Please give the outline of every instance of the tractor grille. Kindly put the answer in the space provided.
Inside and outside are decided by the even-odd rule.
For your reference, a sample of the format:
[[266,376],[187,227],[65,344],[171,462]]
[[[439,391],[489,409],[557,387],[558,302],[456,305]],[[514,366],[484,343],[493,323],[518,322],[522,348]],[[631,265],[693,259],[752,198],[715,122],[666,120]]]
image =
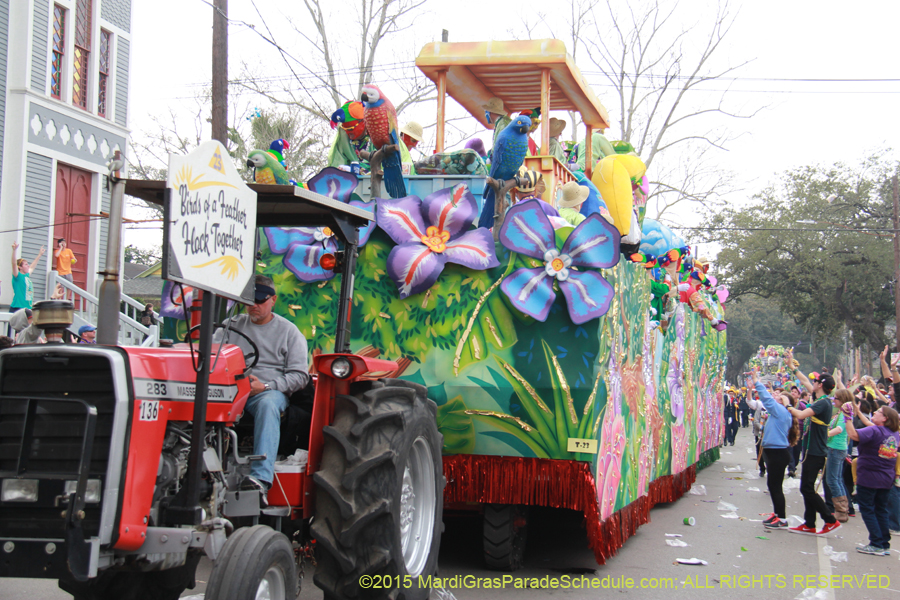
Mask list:
[[[16,476],[21,458],[25,457],[24,472],[18,473],[19,477],[40,479],[38,503],[0,503],[0,535],[12,537],[60,537],[65,531],[63,512],[65,504],[60,505],[59,497],[63,492],[63,481],[77,479],[83,447],[86,424],[85,406],[77,402],[53,402],[39,399],[82,400],[98,409],[88,478],[101,480],[101,489],[105,491],[105,477],[108,464],[115,406],[113,374],[109,359],[105,356],[49,351],[42,355],[4,353],[0,367],[0,477]],[[85,509],[85,535],[97,535],[100,511],[100,504],[88,504]],[[25,399],[31,399],[34,423],[33,432],[26,451],[21,447],[28,403]]]

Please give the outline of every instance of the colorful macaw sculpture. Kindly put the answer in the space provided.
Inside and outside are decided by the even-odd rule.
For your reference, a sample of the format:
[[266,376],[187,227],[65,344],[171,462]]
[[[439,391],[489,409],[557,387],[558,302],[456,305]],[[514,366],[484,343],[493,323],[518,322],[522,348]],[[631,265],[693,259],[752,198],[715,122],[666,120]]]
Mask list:
[[285,169],[286,165],[283,155],[284,151],[289,149],[290,147],[289,143],[283,139],[277,139],[272,142],[268,152],[274,156]]
[[[364,114],[365,125],[371,141],[376,149],[381,149],[388,145],[399,145],[399,133],[396,111],[391,102],[385,97],[377,86],[369,84],[363,87],[361,98],[365,109]],[[385,189],[392,198],[401,198],[407,196],[402,173],[401,160],[401,154],[398,148],[398,152],[385,153],[382,163],[383,177]]]
[[269,151],[258,150],[254,150],[249,153],[246,165],[255,169],[254,177],[254,181],[259,184],[268,184],[289,185],[290,179],[285,168]]

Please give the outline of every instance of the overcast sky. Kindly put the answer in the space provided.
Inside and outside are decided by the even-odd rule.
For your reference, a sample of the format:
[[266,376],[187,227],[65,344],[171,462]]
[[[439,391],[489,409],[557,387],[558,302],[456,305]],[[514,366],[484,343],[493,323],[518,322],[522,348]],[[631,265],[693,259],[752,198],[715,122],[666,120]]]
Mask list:
[[[731,5],[737,17],[712,70],[751,61],[734,74],[735,80],[710,85],[707,92],[695,92],[691,100],[699,105],[716,102],[727,86],[729,107],[746,114],[763,107],[751,120],[721,119],[701,125],[727,131],[736,138],[715,159],[720,167],[737,173],[739,192],[728,199],[738,203],[774,180],[785,170],[808,164],[855,163],[874,150],[891,146],[900,131],[897,106],[900,95],[897,25],[900,21],[900,2],[893,0],[858,0],[852,3],[829,0],[755,0]],[[210,78],[212,8],[202,0],[136,0],[134,7],[130,125],[136,138],[153,126],[150,117],[172,108],[179,112]],[[524,38],[523,18],[535,22],[542,11],[552,12],[533,32],[533,37],[561,37],[564,25],[556,10],[563,2],[457,0],[453,2],[432,0],[411,30],[393,38],[380,49],[378,63],[389,64],[412,60],[426,42],[440,38],[442,28],[449,29],[451,42],[510,38],[509,30]],[[290,29],[290,19],[312,39],[316,38],[302,4],[255,1],[275,40],[292,55],[302,60],[313,55],[313,45]],[[245,25],[233,22],[229,29],[229,76],[238,77],[242,61],[258,64],[263,72],[279,75],[291,74],[276,50]],[[680,23],[699,44],[704,40],[716,3],[692,0],[678,6]],[[615,121],[614,97],[594,65],[579,55],[576,61]],[[229,17],[266,30],[251,0],[230,0]],[[416,107],[399,118],[434,123],[434,104]],[[340,3],[328,0],[328,5],[352,21],[352,0]],[[393,87],[387,81],[397,70],[384,73],[376,81],[389,96]],[[148,232],[140,231],[141,245],[158,244]],[[686,211],[676,217],[687,225],[694,213]],[[598,11],[601,32],[606,29],[602,11]],[[302,65],[293,64],[298,74],[309,74]],[[310,61],[309,70],[320,71],[322,66]],[[608,137],[615,140],[620,133],[610,128]],[[335,31],[333,40],[347,32]]]

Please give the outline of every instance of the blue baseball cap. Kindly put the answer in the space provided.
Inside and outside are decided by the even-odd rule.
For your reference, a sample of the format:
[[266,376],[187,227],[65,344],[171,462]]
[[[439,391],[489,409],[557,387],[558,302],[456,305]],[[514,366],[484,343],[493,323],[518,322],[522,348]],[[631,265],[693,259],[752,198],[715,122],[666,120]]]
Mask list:
[[82,325],[78,330],[78,334],[79,336],[83,336],[86,332],[95,331],[96,329],[97,328],[91,325]]

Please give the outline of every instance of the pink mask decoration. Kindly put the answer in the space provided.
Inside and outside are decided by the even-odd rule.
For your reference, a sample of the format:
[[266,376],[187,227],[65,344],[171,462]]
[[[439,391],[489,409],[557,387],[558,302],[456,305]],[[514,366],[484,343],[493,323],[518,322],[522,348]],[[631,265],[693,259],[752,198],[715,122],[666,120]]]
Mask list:
[[729,296],[729,292],[727,288],[723,285],[716,288],[716,294],[720,302],[720,303],[724,304]]

